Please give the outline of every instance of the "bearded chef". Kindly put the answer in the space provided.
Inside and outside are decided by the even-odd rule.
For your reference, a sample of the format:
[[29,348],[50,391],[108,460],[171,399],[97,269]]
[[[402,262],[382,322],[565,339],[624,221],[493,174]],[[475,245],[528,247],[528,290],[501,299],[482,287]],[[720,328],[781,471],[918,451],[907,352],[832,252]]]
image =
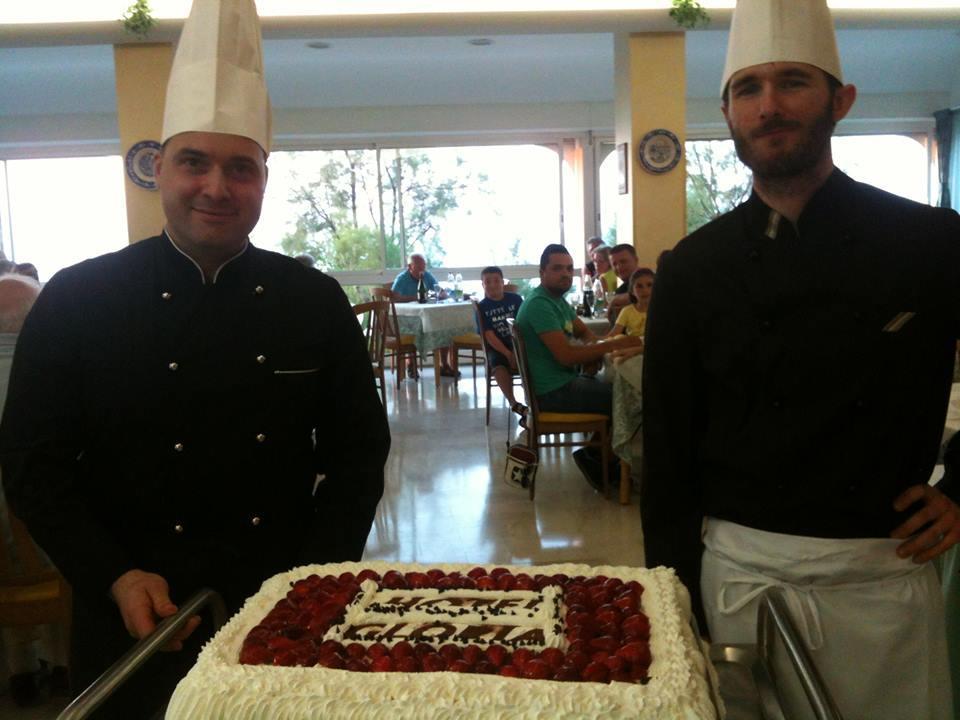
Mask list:
[[[264,79],[259,24],[253,0],[196,0],[183,30],[170,76],[163,127],[163,149],[155,167],[166,220],[162,234],[61,271],[45,287],[20,335],[0,437],[4,480],[11,505],[74,588],[72,681],[78,692],[201,586],[221,591],[231,612],[268,577],[300,563],[360,560],[381,492],[390,435],[359,325],[337,281],[282,255],[254,248],[247,237],[259,218],[267,176],[271,115]],[[203,641],[192,622],[169,649],[188,649],[156,656],[103,707],[99,717],[145,718],[169,696]]]
[[824,0],[740,0],[735,10],[722,86],[722,108],[741,160],[753,171],[753,193],[746,202],[681,241],[663,264],[649,310],[643,383],[645,470],[641,504],[647,564],[674,566],[701,604],[711,639],[724,643],[755,643],[758,598],[768,588],[780,588],[844,717],[888,720],[951,717],[941,590],[930,562],[960,540],[957,482],[929,487],[945,417],[956,340],[960,335],[960,217],[953,211],[920,205],[855,181],[833,166],[830,141],[834,126],[851,110],[857,91],[843,80],[830,13]]

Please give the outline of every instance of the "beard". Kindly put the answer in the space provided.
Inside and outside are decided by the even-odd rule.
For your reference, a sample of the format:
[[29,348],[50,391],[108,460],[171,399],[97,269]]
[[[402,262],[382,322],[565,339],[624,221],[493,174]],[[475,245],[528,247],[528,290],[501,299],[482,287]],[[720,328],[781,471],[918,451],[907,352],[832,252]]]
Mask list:
[[[832,115],[832,104],[829,100],[822,112],[808,126],[800,122],[773,118],[751,133],[749,137],[731,126],[730,129],[737,154],[742,162],[753,171],[755,177],[771,180],[783,180],[799,176],[814,168],[820,161],[828,150],[835,125]],[[765,153],[756,148],[755,142],[758,136],[779,128],[806,128],[799,140],[793,147],[784,150]]]

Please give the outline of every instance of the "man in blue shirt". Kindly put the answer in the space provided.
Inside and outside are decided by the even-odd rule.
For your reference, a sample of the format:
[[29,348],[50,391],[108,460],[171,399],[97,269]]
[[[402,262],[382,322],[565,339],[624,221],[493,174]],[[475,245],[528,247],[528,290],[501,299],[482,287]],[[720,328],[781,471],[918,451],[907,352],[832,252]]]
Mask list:
[[[410,255],[407,268],[396,277],[391,288],[394,302],[410,302],[418,300],[418,288],[421,277],[427,290],[436,290],[438,299],[446,299],[446,294],[432,274],[426,270],[426,261],[422,254],[415,253]],[[452,347],[445,347],[442,351],[442,362],[441,375],[448,377],[456,377],[460,375],[454,364],[455,354]],[[414,377],[415,370],[412,365],[408,365],[408,372]]]
[[416,301],[419,282],[422,277],[428,291],[438,289],[438,282],[426,268],[426,261],[423,255],[415,253],[410,256],[407,268],[396,277],[391,288],[395,302],[405,302]]
[[506,319],[515,317],[522,302],[522,297],[515,293],[504,291],[503,273],[500,267],[490,266],[483,269],[481,273],[481,280],[485,296],[478,304],[482,320],[478,325],[477,331],[484,336],[487,349],[488,364],[500,389],[510,404],[512,410],[521,416],[521,424],[525,420],[526,407],[516,401],[513,391],[513,377],[517,372],[517,363],[513,350],[511,331]]

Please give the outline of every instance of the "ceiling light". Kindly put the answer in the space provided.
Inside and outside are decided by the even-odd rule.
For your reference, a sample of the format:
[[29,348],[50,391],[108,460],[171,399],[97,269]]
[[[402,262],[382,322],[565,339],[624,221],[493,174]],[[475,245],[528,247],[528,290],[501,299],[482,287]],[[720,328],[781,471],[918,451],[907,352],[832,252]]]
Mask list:
[[468,41],[470,45],[479,46],[489,46],[493,44],[493,40],[489,38],[473,38]]
[[327,49],[331,47],[330,43],[322,41],[312,41],[307,43],[307,47],[314,49]]

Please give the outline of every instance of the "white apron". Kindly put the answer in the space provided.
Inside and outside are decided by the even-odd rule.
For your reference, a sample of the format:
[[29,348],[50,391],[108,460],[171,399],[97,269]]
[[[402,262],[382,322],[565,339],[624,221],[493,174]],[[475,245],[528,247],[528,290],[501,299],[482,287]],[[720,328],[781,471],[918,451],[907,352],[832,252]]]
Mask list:
[[[895,549],[901,541],[890,539],[825,539],[766,532],[711,518],[706,518],[701,588],[711,639],[718,643],[756,643],[757,608],[761,592],[773,586],[782,588],[792,618],[844,720],[951,720],[952,702],[941,590],[934,568],[929,563],[919,566],[896,555]],[[784,657],[784,666],[777,665],[777,676],[791,679],[783,689],[786,715],[792,719],[814,717]]]

